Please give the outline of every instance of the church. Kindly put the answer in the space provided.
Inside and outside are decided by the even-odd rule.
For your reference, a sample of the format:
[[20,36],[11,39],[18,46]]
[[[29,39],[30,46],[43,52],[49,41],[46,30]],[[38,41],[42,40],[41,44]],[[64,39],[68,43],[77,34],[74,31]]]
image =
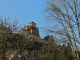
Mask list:
[[41,36],[39,34],[39,30],[37,26],[36,27],[36,23],[32,22],[31,22],[26,26],[25,26],[22,28],[21,29],[19,32],[19,34],[21,34],[25,36],[33,35],[34,36],[39,36],[37,37]]

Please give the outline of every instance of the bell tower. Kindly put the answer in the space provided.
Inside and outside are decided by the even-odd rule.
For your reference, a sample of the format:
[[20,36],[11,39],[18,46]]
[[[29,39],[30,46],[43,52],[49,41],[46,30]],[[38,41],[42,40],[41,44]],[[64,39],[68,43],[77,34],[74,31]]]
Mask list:
[[37,26],[36,28],[36,23],[32,22],[30,22],[27,27],[28,30],[30,35],[34,35],[39,36],[39,32]]

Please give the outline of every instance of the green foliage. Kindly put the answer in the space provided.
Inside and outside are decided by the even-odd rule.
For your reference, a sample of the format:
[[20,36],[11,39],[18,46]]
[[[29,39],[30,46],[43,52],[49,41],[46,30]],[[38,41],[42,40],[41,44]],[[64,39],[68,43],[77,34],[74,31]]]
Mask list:
[[[40,58],[42,58],[42,60],[73,60],[74,58],[72,54],[72,51],[70,49],[72,48],[68,47],[65,47],[57,45],[52,45],[54,44],[50,45],[44,45],[42,48],[42,49],[41,53]],[[66,48],[66,49],[65,50],[65,48]]]
[[[12,31],[8,29],[6,29],[4,34],[4,32],[2,33],[1,31],[0,34],[1,32],[0,37],[0,43],[1,41],[0,46],[1,50],[0,48],[0,54],[2,51],[2,55],[1,53],[0,56],[4,56],[5,55],[4,59],[6,56],[7,55],[8,55],[14,52],[9,52],[11,51],[16,51],[17,49],[17,53],[21,54],[22,53],[25,51],[29,51],[29,55],[24,55],[24,59],[27,60],[74,60],[74,57],[72,53],[73,53],[69,44],[67,45],[69,46],[62,45],[64,46],[57,45],[55,42],[55,40],[53,36],[49,36],[49,35],[44,38],[44,40],[48,42],[49,43],[40,43],[36,41],[35,40],[35,39],[28,36],[25,36],[10,32]],[[30,52],[35,51],[36,52],[36,56],[35,54],[31,55],[33,54]],[[4,31],[3,29],[2,31]]]

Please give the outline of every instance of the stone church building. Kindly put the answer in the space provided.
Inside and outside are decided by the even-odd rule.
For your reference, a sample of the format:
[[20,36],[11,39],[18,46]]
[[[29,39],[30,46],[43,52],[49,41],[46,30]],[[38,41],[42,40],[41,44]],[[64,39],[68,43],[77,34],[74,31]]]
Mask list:
[[19,34],[21,34],[25,36],[31,35],[38,36],[39,38],[40,34],[39,36],[39,30],[37,26],[36,27],[36,23],[32,22],[31,22],[26,26],[25,26],[22,28],[21,29],[19,32]]

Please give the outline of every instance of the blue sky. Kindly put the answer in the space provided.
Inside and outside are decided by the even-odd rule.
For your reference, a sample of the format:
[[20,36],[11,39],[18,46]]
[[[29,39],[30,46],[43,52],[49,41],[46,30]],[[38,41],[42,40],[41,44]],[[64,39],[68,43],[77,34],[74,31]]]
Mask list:
[[[43,15],[41,15],[45,12],[43,12],[45,7],[45,0],[0,0],[0,15],[2,15],[6,17],[10,17],[10,19],[15,20],[13,19],[17,19],[18,23],[18,24],[23,26],[28,24],[30,22],[34,21],[37,25],[39,28],[39,30],[42,30],[40,29],[46,26],[46,24],[44,20]],[[43,35],[43,32],[40,31],[40,36],[41,35]]]

